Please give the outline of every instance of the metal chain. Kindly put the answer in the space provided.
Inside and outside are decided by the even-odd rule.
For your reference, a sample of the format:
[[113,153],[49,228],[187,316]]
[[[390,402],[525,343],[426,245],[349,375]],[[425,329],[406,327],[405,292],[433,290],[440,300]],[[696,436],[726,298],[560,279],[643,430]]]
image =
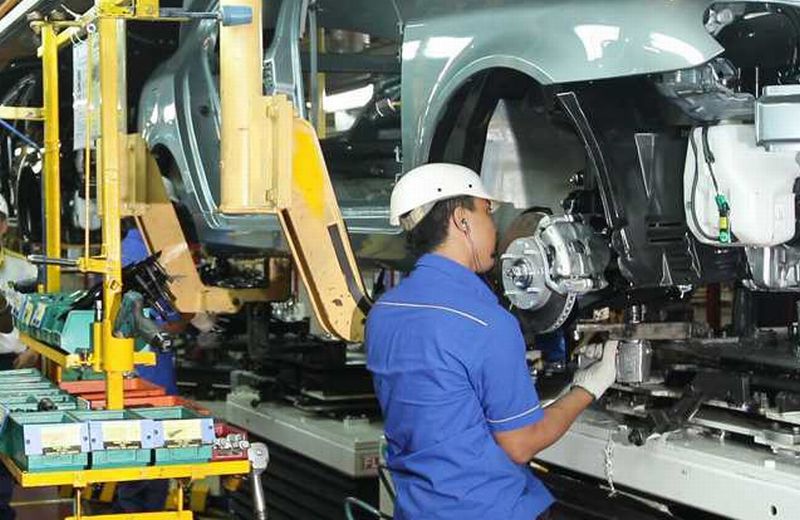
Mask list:
[[613,478],[613,462],[614,448],[615,444],[613,438],[613,431],[609,432],[608,440],[604,449],[604,462],[605,476],[610,490],[609,497],[613,497],[617,492],[614,485]]

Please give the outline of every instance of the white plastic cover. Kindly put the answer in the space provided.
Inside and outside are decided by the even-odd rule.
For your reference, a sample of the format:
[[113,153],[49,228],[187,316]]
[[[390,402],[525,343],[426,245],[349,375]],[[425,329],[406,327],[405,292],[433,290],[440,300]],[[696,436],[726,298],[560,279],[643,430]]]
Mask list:
[[[725,195],[730,205],[730,227],[735,239],[731,246],[774,246],[792,239],[795,233],[795,197],[793,185],[800,172],[795,152],[768,151],[756,145],[754,125],[738,124],[724,124],[708,128],[708,147],[714,156],[713,169],[721,193]],[[704,157],[702,128],[696,128],[693,133],[698,156],[696,164],[691,141],[688,146],[684,174],[684,207],[690,230],[703,243],[721,245],[716,240],[719,230],[719,215],[715,199],[716,192]],[[698,177],[694,195],[695,219],[692,214],[693,186],[696,173]]]

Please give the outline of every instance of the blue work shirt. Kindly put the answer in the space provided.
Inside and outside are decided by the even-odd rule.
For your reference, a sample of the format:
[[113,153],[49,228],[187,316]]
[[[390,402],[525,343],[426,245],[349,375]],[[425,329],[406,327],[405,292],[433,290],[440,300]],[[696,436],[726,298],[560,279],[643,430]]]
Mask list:
[[[156,362],[155,366],[136,365],[136,373],[143,379],[165,388],[167,395],[177,395],[178,391],[176,379],[174,352],[161,352],[148,347],[156,353]],[[130,228],[121,242],[121,254],[123,267],[146,259],[150,254],[141,232],[136,228]]]
[[428,519],[533,520],[553,503],[553,497],[527,466],[515,464],[495,441],[492,433],[518,429],[543,419],[543,413],[525,361],[525,344],[517,320],[499,305],[496,297],[482,279],[462,265],[433,253],[422,257],[409,277],[383,296],[369,312],[366,329],[367,367],[372,372],[375,390],[383,412],[388,450],[387,462],[397,491],[395,520]]

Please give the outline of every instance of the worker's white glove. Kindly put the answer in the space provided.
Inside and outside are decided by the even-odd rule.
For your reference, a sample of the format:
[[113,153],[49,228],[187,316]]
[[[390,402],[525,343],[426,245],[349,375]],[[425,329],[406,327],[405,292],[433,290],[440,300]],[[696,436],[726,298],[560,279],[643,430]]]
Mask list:
[[205,312],[197,312],[191,320],[190,323],[201,332],[206,333],[215,331],[217,324],[216,316],[212,314]]
[[[591,358],[601,358],[596,362],[586,368],[576,371],[574,377],[572,387],[577,386],[582,388],[590,393],[598,400],[615,381],[616,377],[616,360],[618,341],[607,341],[603,344],[599,344],[587,345],[585,348],[589,351],[585,354]],[[594,348],[594,352],[590,351]]]

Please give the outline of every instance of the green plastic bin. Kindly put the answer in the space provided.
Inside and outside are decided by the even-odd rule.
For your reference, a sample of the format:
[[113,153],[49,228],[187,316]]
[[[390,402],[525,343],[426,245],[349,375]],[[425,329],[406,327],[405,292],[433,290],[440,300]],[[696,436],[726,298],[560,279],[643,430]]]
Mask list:
[[37,369],[30,368],[28,369],[21,369],[0,371],[0,383],[4,384],[17,383],[31,383],[48,382]]
[[155,464],[183,464],[210,461],[212,454],[212,448],[215,437],[213,419],[185,407],[169,407],[138,408],[135,412],[139,416],[154,420],[158,437],[155,452]]
[[152,451],[157,440],[155,422],[150,419],[143,418],[128,410],[83,410],[70,413],[74,418],[88,424],[90,441],[91,459],[90,466],[94,468],[125,467],[150,465],[152,457]]
[[50,411],[48,412],[12,412],[4,418],[5,424],[2,449],[12,458],[21,469],[32,472],[67,470],[77,470],[85,468],[88,462],[89,440],[88,425],[78,421],[67,412],[61,411]]

